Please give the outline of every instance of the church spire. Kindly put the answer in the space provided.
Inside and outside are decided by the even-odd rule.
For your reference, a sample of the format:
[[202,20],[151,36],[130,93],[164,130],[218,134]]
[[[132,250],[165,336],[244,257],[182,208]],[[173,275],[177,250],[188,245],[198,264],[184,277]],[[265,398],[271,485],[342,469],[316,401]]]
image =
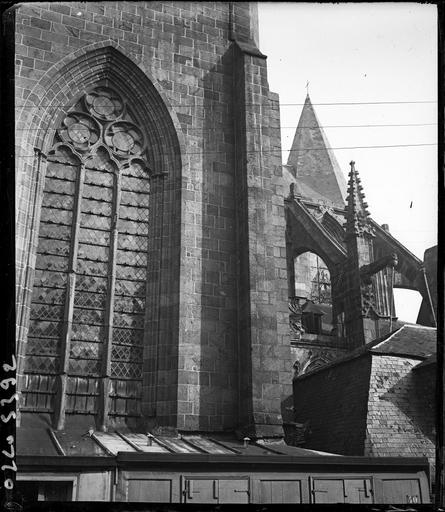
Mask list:
[[302,190],[304,196],[315,201],[322,200],[341,208],[345,207],[346,187],[346,181],[317,117],[310,99],[308,91],[306,98],[295,134],[287,165],[293,168],[298,188]]
[[363,187],[358,172],[355,168],[355,161],[350,162],[351,169],[349,173],[348,190],[347,188],[348,195],[346,201],[347,205],[345,210],[346,214],[346,236],[347,238],[359,236],[366,234],[369,236],[374,236],[374,231],[369,220],[369,216],[368,205],[365,200],[365,196],[363,192]]

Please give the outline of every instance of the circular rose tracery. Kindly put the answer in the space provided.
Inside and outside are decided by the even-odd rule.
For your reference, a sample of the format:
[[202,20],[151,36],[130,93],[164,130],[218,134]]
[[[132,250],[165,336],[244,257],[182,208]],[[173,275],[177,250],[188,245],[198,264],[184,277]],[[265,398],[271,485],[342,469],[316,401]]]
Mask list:
[[98,141],[100,133],[100,128],[95,120],[88,115],[80,112],[69,112],[62,122],[62,127],[59,132],[61,137],[65,142],[69,142],[78,150],[84,151],[93,145]]
[[134,138],[130,134],[123,131],[120,131],[112,136],[112,143],[118,150],[126,152],[130,151],[134,147],[135,143]]
[[106,87],[98,87],[85,96],[85,102],[88,109],[92,115],[103,120],[110,120],[110,121],[118,119],[122,114],[124,109],[124,105],[122,100],[118,94]]
[[113,114],[114,110],[115,110],[115,106],[111,100],[107,97],[103,96],[99,96],[93,99],[92,104],[94,111],[100,115],[107,116],[107,117]]
[[88,127],[81,123],[72,123],[68,128],[68,134],[71,139],[75,142],[80,143],[85,143],[90,139],[91,133]]
[[119,121],[109,126],[105,133],[104,139],[107,144],[112,150],[116,154],[121,157],[128,156],[140,155],[144,147],[144,139],[141,130],[132,123],[125,121]]
[[[75,149],[84,152],[101,141],[106,144],[114,156],[122,160],[126,158],[141,157],[146,149],[146,141],[141,130],[129,119],[131,115],[119,94],[104,86],[99,86],[89,92],[82,97],[72,111],[67,113],[59,132],[61,141],[68,143]],[[122,119],[124,115],[126,120]]]

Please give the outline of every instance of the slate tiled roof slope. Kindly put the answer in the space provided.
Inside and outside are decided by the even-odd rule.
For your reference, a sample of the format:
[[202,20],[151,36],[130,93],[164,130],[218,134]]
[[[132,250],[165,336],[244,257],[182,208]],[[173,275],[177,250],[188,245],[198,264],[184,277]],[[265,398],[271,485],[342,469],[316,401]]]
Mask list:
[[437,334],[437,330],[434,328],[417,325],[406,324],[378,343],[373,345],[370,350],[374,353],[393,355],[403,355],[424,358],[436,353]]
[[331,202],[336,206],[343,207],[346,195],[346,181],[316,115],[308,94],[303,108],[295,135],[287,165],[293,167],[303,196],[316,190],[316,195],[321,197]]
[[381,457],[392,456],[427,456],[434,472],[435,456],[435,410],[434,373],[420,374],[413,371],[419,363],[418,359],[413,359],[395,354],[388,355],[380,354],[374,354],[372,358],[372,365],[369,383],[368,409],[366,423],[366,438],[364,455]]
[[338,453],[380,457],[403,456],[427,456],[434,474],[435,454],[435,373],[427,368],[423,372],[416,369],[434,365],[436,346],[436,329],[417,325],[404,324],[383,338],[355,352],[320,369],[294,380],[294,406],[296,413],[295,421],[309,423],[308,433],[304,447]]
[[417,371],[420,369],[433,367],[432,366],[437,364],[437,354],[435,353],[430,356],[421,363],[416,366],[415,369]]

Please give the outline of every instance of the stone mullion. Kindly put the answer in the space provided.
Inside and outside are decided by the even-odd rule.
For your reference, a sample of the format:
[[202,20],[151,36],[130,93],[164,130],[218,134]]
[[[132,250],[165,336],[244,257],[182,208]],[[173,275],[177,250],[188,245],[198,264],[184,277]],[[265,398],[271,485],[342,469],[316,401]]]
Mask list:
[[65,303],[63,327],[60,356],[60,366],[58,392],[56,399],[55,410],[55,422],[57,430],[63,430],[65,423],[66,397],[70,349],[72,330],[72,325],[76,282],[78,249],[80,225],[81,208],[85,175],[85,165],[82,163],[80,167],[79,177],[75,194],[75,199],[72,222],[72,232],[70,257],[68,267],[68,274]]
[[[162,282],[161,277],[162,273],[161,269],[162,265],[163,239],[163,226],[164,222],[163,215],[163,211],[165,196],[164,194],[165,174],[161,173],[160,175],[156,175],[158,182],[159,192],[157,196],[159,203],[158,223],[157,228],[159,230],[158,235],[158,257],[156,261],[157,267],[157,284],[155,297],[157,301],[157,307],[156,314],[157,312],[156,325],[157,325],[155,347],[155,388],[156,398],[155,396],[156,404],[155,406],[157,410],[159,383],[159,350],[161,334],[161,304]],[[163,365],[165,361],[163,357]]]
[[382,270],[376,274],[375,282],[376,280],[376,301],[378,312],[381,316],[391,316],[391,310],[389,305],[390,299],[388,292],[387,277]]
[[146,303],[146,313],[143,325],[150,324],[150,329],[145,328],[143,342],[145,349],[143,373],[143,386],[147,393],[143,393],[144,413],[150,416],[156,415],[158,390],[158,363],[160,328],[160,311],[161,273],[160,269],[161,261],[162,241],[161,230],[164,193],[164,173],[151,175],[150,184],[150,212],[157,212],[156,215],[150,215],[149,224],[152,235],[148,241],[149,247],[148,253],[151,257],[149,264],[149,278],[146,284],[146,296],[150,304]]
[[113,321],[116,279],[116,265],[118,242],[118,223],[121,194],[121,176],[119,171],[116,172],[115,181],[112,214],[112,227],[110,235],[108,275],[107,296],[105,316],[105,337],[102,358],[102,371],[100,391],[99,420],[99,428],[103,431],[107,431],[107,426],[110,403],[111,363],[113,332]]

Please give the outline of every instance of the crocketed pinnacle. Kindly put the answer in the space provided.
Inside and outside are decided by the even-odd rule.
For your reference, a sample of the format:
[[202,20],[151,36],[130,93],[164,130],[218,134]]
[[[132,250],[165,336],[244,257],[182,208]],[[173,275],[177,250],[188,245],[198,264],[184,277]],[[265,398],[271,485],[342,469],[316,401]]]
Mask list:
[[349,173],[349,177],[346,202],[347,203],[345,211],[346,215],[346,237],[359,236],[366,234],[369,236],[374,236],[374,231],[369,220],[368,204],[366,203],[361,180],[355,167],[355,161],[350,162],[351,169]]

